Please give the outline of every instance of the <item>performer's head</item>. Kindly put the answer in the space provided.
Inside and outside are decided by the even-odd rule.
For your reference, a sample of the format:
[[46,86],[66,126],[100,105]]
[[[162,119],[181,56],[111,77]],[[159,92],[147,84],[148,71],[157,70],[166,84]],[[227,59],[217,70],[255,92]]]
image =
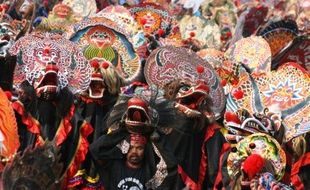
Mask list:
[[126,165],[132,168],[140,168],[142,165],[144,157],[144,153],[146,142],[147,142],[146,137],[138,134],[131,134],[130,139],[130,147],[126,157]]

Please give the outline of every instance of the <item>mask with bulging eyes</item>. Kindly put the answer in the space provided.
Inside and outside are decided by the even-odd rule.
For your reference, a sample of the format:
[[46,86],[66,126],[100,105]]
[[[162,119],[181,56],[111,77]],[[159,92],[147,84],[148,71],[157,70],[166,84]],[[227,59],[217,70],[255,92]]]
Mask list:
[[12,37],[14,34],[13,30],[10,26],[9,24],[5,23],[0,23],[0,57],[6,57],[7,54],[9,49],[13,44],[13,40]]
[[246,109],[243,108],[236,111],[236,113],[227,111],[224,116],[224,124],[228,131],[225,135],[226,140],[232,143],[238,142],[247,136],[252,134],[259,133],[264,133],[270,135],[274,138],[279,142],[282,143],[283,139],[284,131],[284,127],[282,124],[281,113],[272,112],[267,108],[265,108],[264,112],[260,113],[259,112],[252,114]]
[[92,38],[90,39],[99,45],[97,46],[103,46],[100,44],[106,44],[108,45],[112,43],[112,39],[110,35],[109,37],[109,34],[105,32],[101,31],[97,31],[93,34],[92,34],[90,38]]
[[106,59],[101,59],[95,58],[90,61],[90,64],[92,68],[91,81],[88,87],[88,89],[81,94],[83,97],[97,100],[101,100],[108,96],[117,96],[120,92],[120,87],[124,84],[124,80],[119,74],[116,70],[116,69],[112,64],[111,62],[104,60]]
[[[234,147],[233,146],[227,160],[227,167],[229,176],[234,179],[241,177],[241,185],[245,186],[249,186],[252,180],[257,177],[262,173],[267,172],[274,174],[277,180],[281,180],[285,172],[286,160],[286,156],[284,151],[276,140],[270,136],[262,133],[257,133],[246,137],[242,140]],[[258,169],[256,174],[251,172],[247,167],[245,163],[249,157],[260,157],[263,162],[259,171]]]
[[8,56],[8,52],[10,48],[14,43],[18,34],[22,31],[25,26],[26,22],[24,21],[11,20],[10,16],[3,14],[5,15],[1,15],[0,30],[0,58],[2,57],[6,57]]
[[147,81],[150,84],[154,84],[165,90],[165,98],[176,102],[175,106],[177,107],[180,112],[184,113],[187,117],[196,118],[207,118],[211,122],[220,116],[225,104],[225,100],[223,88],[220,84],[218,76],[211,65],[203,60],[194,52],[186,48],[180,48],[171,46],[167,46],[153,51],[149,57],[146,64],[144,73]]
[[144,134],[153,132],[152,131],[152,127],[156,122],[153,121],[158,120],[158,114],[154,114],[155,110],[150,107],[147,102],[141,98],[137,97],[134,97],[130,99],[129,98],[127,110],[123,116],[123,120],[128,131],[132,133],[144,133]]
[[208,106],[212,104],[209,95],[209,89],[208,85],[202,82],[199,83],[195,85],[191,85],[187,82],[181,82],[179,86],[175,97],[176,103],[175,107],[179,109],[179,111],[180,111],[189,117],[200,117],[204,114],[207,118],[212,120],[213,115],[212,112]]
[[27,80],[35,89],[38,97],[41,97],[47,99],[51,99],[56,93],[67,86],[74,94],[80,91],[86,90],[90,82],[90,77],[91,71],[90,66],[84,58],[80,49],[72,42],[63,38],[62,36],[56,34],[42,33],[35,33],[26,36],[17,41],[10,50],[10,54],[17,55],[17,63],[14,75],[14,84],[18,87],[23,81]]

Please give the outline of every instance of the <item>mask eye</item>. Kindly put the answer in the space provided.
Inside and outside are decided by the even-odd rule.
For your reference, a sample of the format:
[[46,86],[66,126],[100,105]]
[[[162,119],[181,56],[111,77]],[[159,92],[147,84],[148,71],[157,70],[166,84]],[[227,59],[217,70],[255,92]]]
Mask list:
[[4,28],[3,27],[0,31],[2,33],[7,33],[7,30]]
[[180,87],[179,92],[186,92],[190,90],[190,86],[185,84],[184,84]]
[[255,149],[256,145],[255,143],[250,143],[249,146],[251,149]]

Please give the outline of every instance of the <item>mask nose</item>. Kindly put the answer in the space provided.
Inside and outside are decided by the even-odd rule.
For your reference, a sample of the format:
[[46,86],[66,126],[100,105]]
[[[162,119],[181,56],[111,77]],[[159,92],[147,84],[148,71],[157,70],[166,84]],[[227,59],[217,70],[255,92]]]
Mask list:
[[45,47],[43,51],[43,56],[49,56],[51,51],[49,47]]
[[54,72],[58,73],[59,69],[57,65],[55,64],[57,63],[52,62],[50,63],[48,63],[45,70],[46,72],[50,71],[54,71]]

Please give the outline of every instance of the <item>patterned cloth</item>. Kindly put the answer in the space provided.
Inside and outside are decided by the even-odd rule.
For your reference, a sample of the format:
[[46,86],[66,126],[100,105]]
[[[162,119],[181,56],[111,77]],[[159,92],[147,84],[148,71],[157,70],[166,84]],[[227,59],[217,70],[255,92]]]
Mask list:
[[268,173],[264,173],[259,177],[258,182],[258,184],[256,184],[255,189],[266,190],[292,190],[294,189],[286,185],[281,183],[282,182],[278,182],[272,174],[267,172]]

